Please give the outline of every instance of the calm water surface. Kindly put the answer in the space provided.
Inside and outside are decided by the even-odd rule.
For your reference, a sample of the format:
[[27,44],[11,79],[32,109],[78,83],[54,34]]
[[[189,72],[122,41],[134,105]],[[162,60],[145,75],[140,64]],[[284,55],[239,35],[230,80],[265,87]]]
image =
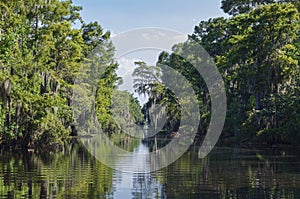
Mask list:
[[[122,199],[131,198],[204,198],[210,199],[239,198],[243,199],[252,198],[280,198],[285,199],[300,198],[300,172],[299,149],[283,148],[262,149],[258,150],[235,148],[216,148],[206,159],[199,159],[197,148],[192,149],[171,165],[159,171],[147,174],[135,173],[123,173],[109,168],[94,159],[84,148],[80,143],[74,142],[67,145],[64,152],[51,155],[15,152],[1,152],[0,159],[0,198],[118,198]],[[145,150],[148,148],[142,144],[137,144],[134,150]]]

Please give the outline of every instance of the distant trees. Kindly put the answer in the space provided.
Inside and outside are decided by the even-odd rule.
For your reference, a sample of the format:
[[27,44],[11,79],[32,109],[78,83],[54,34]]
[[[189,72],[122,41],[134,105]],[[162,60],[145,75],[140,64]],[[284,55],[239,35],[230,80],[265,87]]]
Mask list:
[[[180,117],[180,110],[178,100],[172,91],[166,86],[165,81],[164,75],[166,75],[166,71],[162,70],[159,66],[149,66],[144,62],[135,62],[137,67],[134,71],[133,75],[135,79],[134,80],[134,87],[137,93],[141,95],[147,95],[149,98],[147,103],[143,107],[147,122],[151,124],[155,132],[162,129],[158,129],[159,124],[164,125],[162,130],[168,132],[174,132],[178,130],[179,123]],[[165,124],[162,122],[166,122]]]

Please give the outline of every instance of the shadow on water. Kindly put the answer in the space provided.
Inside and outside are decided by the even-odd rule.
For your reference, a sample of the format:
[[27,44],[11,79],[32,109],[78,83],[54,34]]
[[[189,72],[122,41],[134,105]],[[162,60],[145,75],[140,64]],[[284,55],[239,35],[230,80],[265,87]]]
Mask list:
[[[110,169],[93,158],[77,140],[67,143],[63,152],[51,154],[38,154],[30,152],[8,152],[2,151],[0,157],[0,198],[126,198],[240,198],[300,198],[300,172],[299,149],[287,148],[258,149],[217,148],[208,156],[204,159],[198,159],[197,147],[187,152],[178,160],[171,165],[159,171],[147,174],[139,173],[125,173]],[[133,143],[137,150],[147,150],[146,145]]]

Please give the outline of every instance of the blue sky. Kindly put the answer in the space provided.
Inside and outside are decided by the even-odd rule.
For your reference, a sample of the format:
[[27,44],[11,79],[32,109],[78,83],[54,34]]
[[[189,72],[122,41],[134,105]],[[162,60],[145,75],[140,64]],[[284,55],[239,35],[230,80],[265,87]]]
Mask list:
[[74,4],[83,6],[82,15],[85,21],[98,21],[104,29],[109,30],[114,34],[126,31],[131,29],[145,27],[159,27],[172,29],[185,34],[191,34],[194,28],[200,21],[214,17],[221,16],[225,16],[220,8],[221,4],[221,0],[74,0]]
[[[85,22],[96,21],[106,30],[110,30],[113,36],[134,29],[149,27],[156,27],[166,29],[170,29],[182,33],[183,38],[180,42],[185,41],[187,34],[192,34],[195,26],[201,21],[220,16],[225,16],[221,9],[221,0],[74,0],[74,5],[80,5],[84,8],[81,14]],[[133,79],[132,74],[135,68],[134,61],[143,61],[150,65],[152,65],[156,63],[158,55],[160,54],[161,50],[140,50],[140,51],[124,55],[125,56],[116,58],[119,65],[118,75],[123,78],[124,83],[118,88],[121,90],[126,90],[134,94],[133,83]],[[147,97],[135,95],[143,104],[147,101]]]

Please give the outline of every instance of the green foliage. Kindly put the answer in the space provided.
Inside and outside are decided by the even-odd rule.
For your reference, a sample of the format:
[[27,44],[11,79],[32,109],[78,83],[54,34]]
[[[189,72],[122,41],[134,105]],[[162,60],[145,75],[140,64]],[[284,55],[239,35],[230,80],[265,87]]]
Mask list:
[[145,120],[143,113],[141,111],[141,107],[137,98],[135,98],[131,93],[130,97],[129,108],[131,119],[132,119],[134,123],[139,124],[143,124]]
[[[103,75],[106,82],[102,86],[111,88],[117,80],[115,73],[117,66],[113,61],[113,48],[109,40],[109,33],[104,33],[100,25],[96,22],[85,24],[82,20],[80,15],[81,7],[72,5],[72,1],[31,1],[6,1],[0,3],[2,19],[0,23],[0,100],[1,104],[0,115],[0,145],[12,145],[25,148],[34,144],[44,148],[61,145],[63,140],[70,134],[74,134],[74,121],[71,108],[73,87],[75,79],[80,73],[79,69],[82,65],[87,55],[98,45],[103,46],[102,55],[95,61],[101,61],[98,67],[103,68],[107,66],[111,69]],[[74,23],[81,23],[82,27],[78,29],[72,27]],[[95,89],[99,85],[95,83],[90,85]],[[95,71],[88,73],[95,75]]]
[[57,115],[56,111],[52,113],[48,111],[45,117],[43,117],[41,121],[38,121],[38,132],[41,132],[34,135],[37,136],[31,139],[36,140],[36,143],[37,147],[41,148],[41,150],[48,150],[50,151],[57,148],[57,149],[63,144],[62,140],[68,138],[66,137],[70,134],[69,133],[62,124],[59,117]]
[[247,13],[261,5],[264,5],[278,2],[283,3],[292,3],[296,5],[299,5],[299,1],[297,0],[222,0],[221,2],[222,6],[221,7],[225,13],[227,13],[231,15],[236,15],[244,13]]
[[298,140],[299,136],[295,129],[299,126],[298,105],[296,94],[299,89],[299,84],[296,83],[299,78],[299,34],[299,13],[295,6],[297,2],[289,3],[287,1],[280,3],[274,3],[266,1],[250,1],[226,0],[222,2],[224,11],[236,16],[226,19],[218,18],[202,22],[195,28],[195,32],[190,37],[206,48],[215,59],[219,68],[223,75],[226,86],[228,101],[227,121],[224,130],[223,136],[227,137],[234,136],[241,142],[249,139],[253,140],[264,141],[271,143],[296,143],[293,139]]
[[[178,130],[178,126],[180,118],[180,109],[179,104],[176,97],[173,92],[168,89],[164,83],[164,74],[166,75],[167,71],[162,70],[159,66],[149,66],[143,62],[136,62],[137,68],[135,68],[133,75],[135,77],[134,82],[134,86],[136,90],[140,95],[142,94],[150,96],[149,97],[148,101],[143,108],[147,123],[152,123],[152,124],[156,130],[158,124],[163,119],[161,118],[164,114],[166,117],[166,122],[161,132],[162,133],[166,132],[169,133],[175,132]],[[163,108],[156,110],[156,108],[159,104]]]
[[[239,142],[250,141],[257,141],[269,143],[295,143],[299,141],[299,117],[299,63],[300,59],[299,32],[299,22],[298,1],[281,1],[280,3],[271,1],[222,0],[223,10],[235,16],[228,18],[216,18],[200,22],[199,26],[195,27],[193,34],[189,35],[189,40],[181,44],[177,44],[173,48],[174,53],[161,52],[157,63],[170,66],[183,75],[192,85],[198,98],[201,117],[201,124],[199,128],[200,137],[206,132],[210,119],[210,96],[206,85],[201,76],[192,65],[183,59],[181,55],[191,59],[199,57],[203,52],[195,52],[195,45],[202,45],[214,59],[225,81],[228,103],[227,118],[223,134],[224,139],[230,137]],[[142,63],[138,63],[139,69],[135,72],[138,77],[135,83],[138,92],[147,94],[163,102],[163,97],[169,92],[165,89],[158,89],[160,84],[156,79],[163,78],[166,71],[160,71],[162,75],[154,79],[155,67],[147,67]],[[194,59],[195,64],[206,64],[200,59]],[[178,126],[179,118],[173,124],[168,126]],[[183,87],[187,85],[176,85]],[[177,109],[173,106],[171,110]],[[147,108],[151,107],[149,103]]]
[[[119,132],[129,119],[138,124],[144,123],[144,118],[137,100],[130,93],[115,92],[120,80],[116,73],[118,66],[113,57],[115,49],[109,39],[111,33],[105,32],[97,22],[84,23],[79,13],[82,7],[72,5],[72,1],[5,1],[0,3],[1,20],[0,25],[0,145],[26,148],[35,144],[43,148],[59,146],[69,134],[76,135],[74,127],[79,121],[74,121],[71,106],[74,101],[81,103],[89,102],[88,107],[96,107],[96,115],[90,110],[72,110],[76,113],[80,112],[90,121],[97,118],[102,128],[109,132]],[[225,81],[228,100],[227,120],[223,136],[234,137],[240,141],[251,139],[274,143],[295,143],[299,136],[299,88],[300,68],[299,1],[289,0],[276,1],[246,0],[222,0],[223,10],[233,16],[226,18],[216,18],[200,22],[187,42],[173,46],[174,53],[162,52],[158,59],[158,64],[168,65],[184,76],[192,85],[198,98],[201,117],[201,123],[198,134],[204,135],[209,124],[210,112],[210,96],[206,85],[201,76],[192,65],[177,54],[193,59],[203,52],[194,52],[195,45],[202,45],[214,59]],[[157,103],[166,106],[167,123],[163,130],[170,133],[177,130],[180,122],[180,109],[174,94],[164,86],[163,80],[170,74],[156,66],[148,66],[142,62],[136,62],[137,68],[134,73],[136,91],[140,94],[149,95],[149,101],[144,108],[145,114]],[[81,88],[82,98],[73,99],[73,90],[79,85],[74,85],[77,76],[86,81],[87,85]],[[113,116],[123,107],[124,98],[128,99],[126,114],[116,123]],[[87,122],[84,127],[89,132],[94,132],[92,122]],[[181,85],[173,79],[169,79],[175,87],[181,88],[189,85]],[[163,112],[158,112],[151,120],[157,120]],[[205,64],[204,60],[196,59],[194,64]],[[80,23],[82,28],[73,28],[74,23]],[[183,103],[190,103],[186,99]]]

